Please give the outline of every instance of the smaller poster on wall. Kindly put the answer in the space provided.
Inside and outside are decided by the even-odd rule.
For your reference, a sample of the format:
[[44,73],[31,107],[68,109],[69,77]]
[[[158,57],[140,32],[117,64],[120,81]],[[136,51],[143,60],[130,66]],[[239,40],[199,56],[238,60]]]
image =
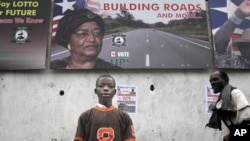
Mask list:
[[206,86],[205,91],[205,96],[206,100],[205,107],[206,114],[211,114],[212,112],[212,110],[216,103],[218,99],[219,94],[217,94],[213,93],[213,90],[211,86]]
[[118,108],[128,113],[137,113],[137,88],[136,86],[124,85],[117,85],[117,86],[116,103]]
[[209,0],[209,4],[211,19],[212,32],[213,36],[214,44],[214,53],[215,67],[219,68],[240,69],[250,69],[250,12],[248,12],[250,8],[250,0]]
[[1,0],[0,3],[0,65],[0,70],[13,70],[36,69],[45,69],[46,64],[47,48],[49,34],[49,30],[51,5],[51,0],[5,0]]

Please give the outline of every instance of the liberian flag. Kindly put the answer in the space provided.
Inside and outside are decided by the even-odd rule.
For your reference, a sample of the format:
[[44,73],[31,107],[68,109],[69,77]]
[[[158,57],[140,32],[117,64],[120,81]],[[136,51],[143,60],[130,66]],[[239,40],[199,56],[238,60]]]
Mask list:
[[100,3],[95,0],[54,0],[53,18],[52,25],[52,42],[53,40],[54,42],[57,29],[58,24],[60,19],[64,16],[64,14],[71,10],[77,9],[84,8],[88,9],[98,14],[100,11]]
[[[244,0],[209,0],[209,5],[211,20],[212,34],[214,35],[220,27],[234,12],[241,3]],[[244,19],[242,23],[239,25],[237,27],[232,35],[232,38],[235,39],[240,37],[243,30],[247,28],[250,28],[250,22],[249,17],[248,19]],[[236,55],[240,55],[240,53],[237,47],[233,47],[234,52]]]

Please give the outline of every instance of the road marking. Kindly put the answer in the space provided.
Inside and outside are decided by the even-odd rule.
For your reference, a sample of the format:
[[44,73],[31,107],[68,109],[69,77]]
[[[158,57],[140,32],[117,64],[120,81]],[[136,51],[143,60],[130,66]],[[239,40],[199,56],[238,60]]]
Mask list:
[[146,54],[146,65],[147,67],[150,66],[150,58],[149,54]]
[[177,36],[164,32],[162,32],[170,36],[180,39],[193,44],[200,46],[207,49],[211,49],[209,47],[196,43],[191,41]]
[[64,50],[66,51],[59,52],[51,55],[51,57],[65,53],[70,52],[68,50]]
[[148,31],[147,30],[146,37],[146,41],[148,44],[149,41],[149,37],[148,39],[149,35]]
[[[145,66],[148,67],[150,66],[150,58],[149,54],[146,54]],[[146,43],[149,43],[149,37],[148,39],[149,35],[149,32],[147,30],[146,37]]]
[[187,65],[184,64],[179,65],[182,67],[186,67],[184,66],[188,67],[192,67],[191,66],[190,64],[185,64]]

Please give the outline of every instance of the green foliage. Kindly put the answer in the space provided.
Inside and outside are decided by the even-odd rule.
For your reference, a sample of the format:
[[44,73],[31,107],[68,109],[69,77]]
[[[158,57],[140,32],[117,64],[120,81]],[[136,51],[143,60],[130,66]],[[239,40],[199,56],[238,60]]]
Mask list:
[[113,28],[111,29],[106,31],[106,34],[118,33],[130,31],[136,29],[132,27],[123,26],[119,26],[121,27]]

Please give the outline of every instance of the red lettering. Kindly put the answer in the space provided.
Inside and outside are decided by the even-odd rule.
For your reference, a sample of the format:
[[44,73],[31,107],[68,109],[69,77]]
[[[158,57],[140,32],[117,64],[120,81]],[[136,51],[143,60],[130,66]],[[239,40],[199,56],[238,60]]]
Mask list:
[[104,3],[104,7],[103,5],[104,9],[105,10],[110,10],[109,4],[108,3]]
[[104,3],[103,5],[103,9],[106,10],[136,10],[140,11],[151,10],[155,10],[153,11],[159,10],[159,7],[157,3],[152,3],[154,4],[148,3],[136,3],[138,4],[134,3]]
[[169,4],[164,4],[164,10],[167,11],[165,10],[169,11],[170,9],[169,8]]
[[182,4],[180,7],[179,11],[187,11],[186,5]]
[[200,4],[195,4],[197,5],[191,4],[179,4],[181,5],[175,4],[164,4],[164,10],[167,11],[201,11],[202,9]]
[[178,11],[179,9],[179,5],[177,4],[173,4],[172,6],[171,4],[171,9],[174,11]]

